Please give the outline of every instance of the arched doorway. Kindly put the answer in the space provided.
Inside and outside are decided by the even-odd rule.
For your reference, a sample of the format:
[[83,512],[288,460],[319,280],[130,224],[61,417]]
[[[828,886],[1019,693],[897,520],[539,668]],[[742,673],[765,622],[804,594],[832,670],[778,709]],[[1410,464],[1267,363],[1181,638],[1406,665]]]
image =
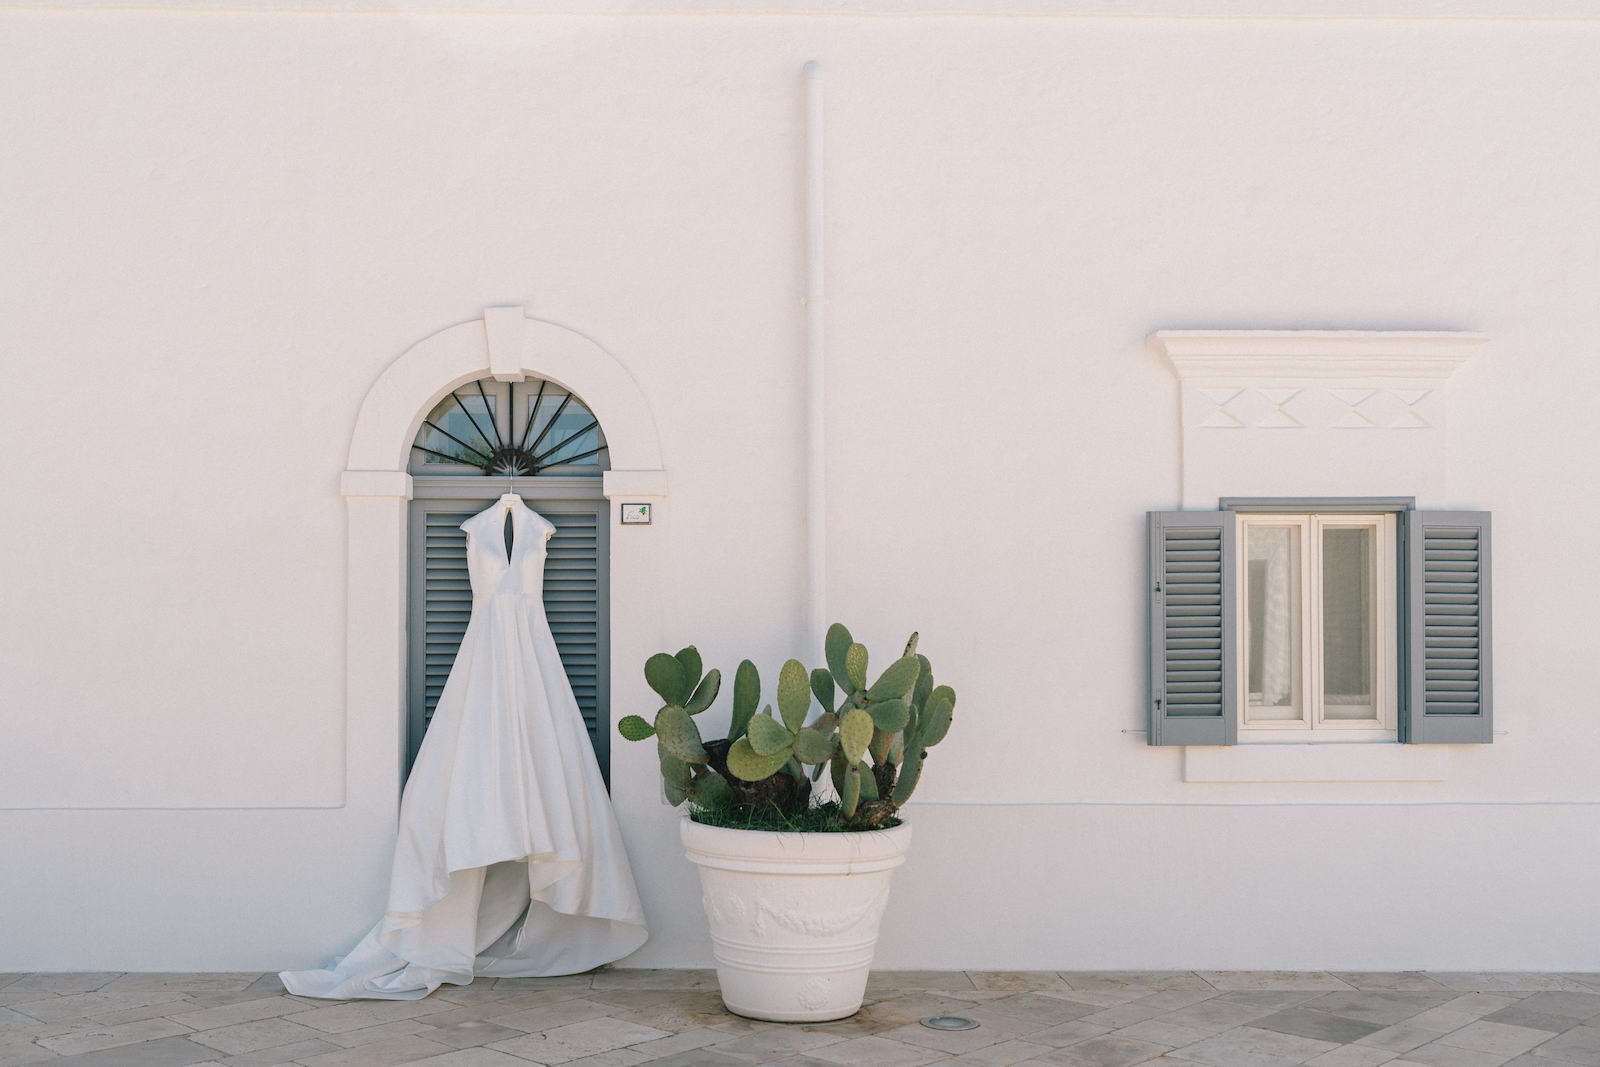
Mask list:
[[[388,366],[366,395],[357,418],[340,489],[347,509],[345,806],[371,815],[371,833],[392,832],[408,752],[407,665],[408,654],[410,505],[419,476],[412,473],[412,450],[425,420],[448,392],[486,377],[508,383],[541,378],[577,395],[604,426],[608,469],[600,470],[609,583],[605,599],[613,682],[618,662],[638,664],[661,645],[661,581],[667,481],[653,415],[632,375],[597,343],[571,329],[525,316],[521,308],[488,308],[482,318],[452,326],[417,343]],[[655,524],[616,530],[621,503],[653,502]],[[502,492],[505,482],[479,475],[478,481]],[[636,789],[638,802],[648,800],[653,783]]]
[[609,780],[609,524],[601,477],[609,465],[608,446],[599,421],[580,397],[542,377],[502,383],[488,376],[452,389],[429,411],[412,445],[408,546],[407,769],[413,763],[467,626],[472,600],[466,562],[466,539],[460,525],[509,489],[557,527],[547,546],[544,585],[546,615],[604,776]]

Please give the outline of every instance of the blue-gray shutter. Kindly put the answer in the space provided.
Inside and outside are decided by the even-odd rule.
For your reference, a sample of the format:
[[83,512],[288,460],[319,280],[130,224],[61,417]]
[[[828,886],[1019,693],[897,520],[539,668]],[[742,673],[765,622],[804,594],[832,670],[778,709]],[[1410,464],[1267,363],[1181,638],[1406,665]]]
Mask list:
[[[609,648],[606,500],[538,500],[524,493],[527,503],[557,527],[548,544],[543,586],[546,615],[604,775],[609,773],[609,732],[603,727],[609,720]],[[471,593],[466,564],[466,536],[460,524],[492,503],[494,498],[413,500],[410,544],[411,590],[409,627],[408,732],[407,768],[415,759],[470,619]]]
[[1400,740],[1412,743],[1488,743],[1492,741],[1490,653],[1490,515],[1482,512],[1402,512],[1405,525],[1406,597]]
[[1149,743],[1153,745],[1229,745],[1237,742],[1237,701],[1235,545],[1238,515],[1230,511],[1188,512],[1149,512],[1148,517],[1149,568],[1150,698]]

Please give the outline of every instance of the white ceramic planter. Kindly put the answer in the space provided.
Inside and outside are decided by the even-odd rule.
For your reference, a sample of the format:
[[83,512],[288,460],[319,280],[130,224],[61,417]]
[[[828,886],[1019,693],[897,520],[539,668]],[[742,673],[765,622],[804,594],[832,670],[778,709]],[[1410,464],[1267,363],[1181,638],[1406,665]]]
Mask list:
[[912,832],[907,822],[893,829],[853,833],[779,833],[706,827],[684,818],[680,833],[689,858],[698,865],[722,997],[729,1010],[745,1017],[784,1022],[824,1021],[846,1017],[860,1008],[894,868],[903,863]]

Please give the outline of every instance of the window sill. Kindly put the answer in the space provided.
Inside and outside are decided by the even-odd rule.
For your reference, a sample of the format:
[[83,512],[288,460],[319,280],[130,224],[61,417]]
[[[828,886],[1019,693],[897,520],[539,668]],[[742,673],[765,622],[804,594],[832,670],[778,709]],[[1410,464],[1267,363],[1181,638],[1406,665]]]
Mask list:
[[1445,780],[1450,753],[1439,746],[1422,746],[1393,743],[1256,743],[1226,747],[1189,746],[1184,749],[1183,781],[1197,783],[1322,783],[1437,782]]

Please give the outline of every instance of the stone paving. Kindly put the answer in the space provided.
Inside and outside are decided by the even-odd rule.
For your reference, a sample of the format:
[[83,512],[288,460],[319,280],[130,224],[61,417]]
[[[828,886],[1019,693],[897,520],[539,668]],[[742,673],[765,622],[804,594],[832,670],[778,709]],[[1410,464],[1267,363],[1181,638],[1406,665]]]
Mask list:
[[[488,980],[442,989],[422,1001],[327,1002],[286,995],[276,976],[256,974],[0,974],[0,1067],[37,1063],[66,1067],[266,1067],[277,1063],[315,1067],[526,1067],[528,1063],[580,1067],[730,1067],[780,1063],[797,1067],[1050,1064],[1090,1067],[1160,1064],[1187,1067],[1374,1067],[1555,1067],[1600,1064],[1600,974],[1261,972],[874,972],[861,1013],[828,1024],[770,1024],[738,1018],[722,1008],[711,971],[604,969],[569,978]],[[920,1026],[921,1018],[960,1014],[981,1024],[975,1029],[945,1033]]]

